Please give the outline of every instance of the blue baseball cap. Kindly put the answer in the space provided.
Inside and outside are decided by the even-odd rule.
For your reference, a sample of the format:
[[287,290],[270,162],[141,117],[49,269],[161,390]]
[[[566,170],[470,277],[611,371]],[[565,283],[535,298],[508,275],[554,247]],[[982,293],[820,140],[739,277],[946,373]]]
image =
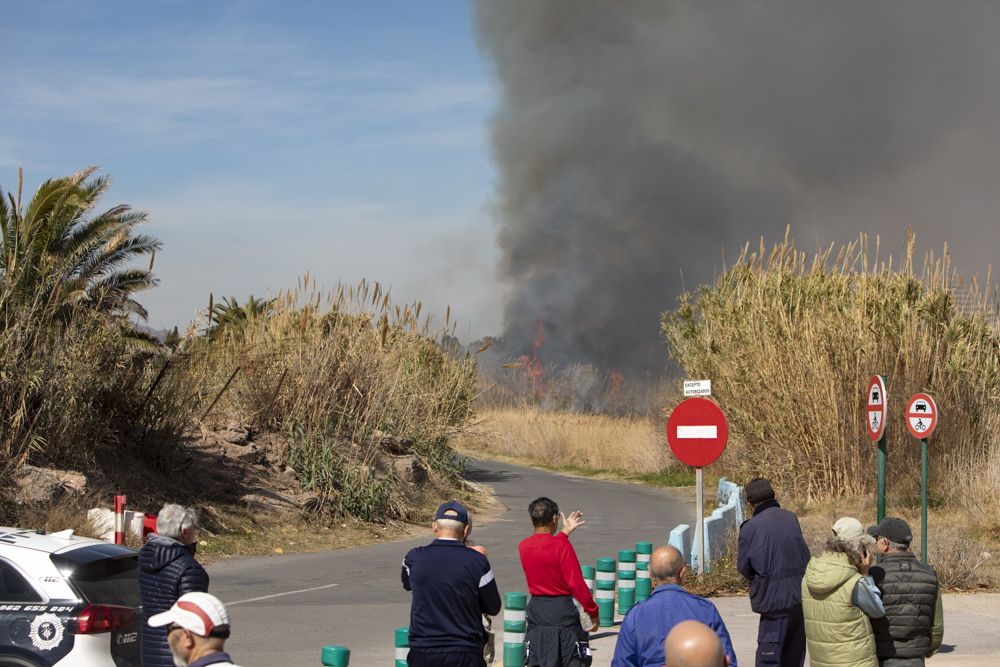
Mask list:
[[467,525],[469,524],[469,515],[467,510],[462,504],[455,501],[451,501],[441,504],[438,509],[435,516],[435,520],[449,520],[458,521]]

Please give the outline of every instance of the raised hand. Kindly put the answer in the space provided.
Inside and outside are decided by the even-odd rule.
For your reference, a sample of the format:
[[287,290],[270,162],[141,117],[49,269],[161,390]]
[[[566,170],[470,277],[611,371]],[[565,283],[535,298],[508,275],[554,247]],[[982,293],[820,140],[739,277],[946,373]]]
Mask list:
[[567,517],[566,513],[561,513],[561,516],[563,525],[562,532],[568,536],[575,530],[586,523],[583,519],[583,514],[579,511],[574,511]]

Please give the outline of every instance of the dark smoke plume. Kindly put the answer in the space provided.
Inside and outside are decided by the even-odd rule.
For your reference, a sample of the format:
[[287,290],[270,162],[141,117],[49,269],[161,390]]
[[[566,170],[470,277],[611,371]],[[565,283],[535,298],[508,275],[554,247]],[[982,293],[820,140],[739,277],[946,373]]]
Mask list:
[[979,271],[993,260],[998,238],[996,213],[1000,197],[1000,3],[957,1],[806,1],[478,0],[475,17],[480,44],[494,64],[503,96],[493,124],[493,146],[500,173],[498,200],[500,276],[509,286],[503,338],[516,349],[530,350],[538,321],[545,331],[545,363],[588,362],[603,368],[658,373],[667,359],[658,335],[659,313],[674,306],[678,294],[712,278],[746,241],[775,240],[790,223],[801,248],[855,239],[860,231],[882,235],[883,244],[898,250],[909,225],[926,248],[948,241],[959,264]]

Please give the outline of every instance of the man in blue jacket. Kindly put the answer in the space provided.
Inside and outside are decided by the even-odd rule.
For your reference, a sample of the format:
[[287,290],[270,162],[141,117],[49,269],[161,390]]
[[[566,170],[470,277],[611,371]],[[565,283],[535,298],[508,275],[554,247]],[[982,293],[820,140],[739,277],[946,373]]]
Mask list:
[[157,516],[157,530],[139,551],[139,572],[138,579],[142,604],[143,629],[141,643],[142,667],[174,667],[175,663],[168,644],[166,627],[149,627],[150,616],[168,611],[182,595],[195,592],[207,592],[209,583],[208,573],[195,559],[197,529],[195,512],[189,508],[174,504],[166,504]]
[[801,582],[811,555],[804,539],[796,514],[780,507],[771,484],[766,478],[755,478],[745,486],[747,500],[752,509],[752,517],[741,525],[739,533],[737,567],[739,571],[749,582],[749,591],[752,610],[760,615],[756,659],[756,667],[802,667],[805,657],[806,641],[801,598]]
[[483,615],[495,615],[501,610],[501,600],[490,564],[483,552],[465,545],[472,524],[468,512],[459,502],[446,502],[438,508],[432,527],[435,539],[428,545],[412,549],[404,556],[401,577],[404,589],[412,592],[409,637],[410,647],[407,662],[410,667],[485,667]]
[[696,620],[708,626],[718,635],[731,667],[737,667],[737,661],[729,633],[717,609],[710,601],[687,592],[680,584],[687,569],[680,551],[670,546],[662,546],[653,551],[649,565],[650,576],[655,587],[650,597],[632,608],[624,618],[618,637],[611,667],[662,667],[665,659],[664,648],[665,639],[673,627],[686,620]]

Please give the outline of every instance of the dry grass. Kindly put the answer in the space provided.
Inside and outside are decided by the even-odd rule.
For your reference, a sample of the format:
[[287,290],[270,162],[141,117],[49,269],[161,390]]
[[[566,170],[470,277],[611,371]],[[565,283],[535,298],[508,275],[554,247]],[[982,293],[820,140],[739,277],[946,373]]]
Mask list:
[[[610,417],[601,415],[545,412],[536,408],[480,410],[475,424],[455,441],[456,448],[467,453],[492,456],[558,469],[581,468],[577,472],[621,473],[624,477],[642,480],[642,476],[668,469],[678,471],[688,470],[672,459],[660,435],[661,427],[654,420]],[[929,561],[935,568],[943,585],[950,589],[970,590],[1000,586],[1000,520],[987,497],[977,502],[932,506],[929,513]],[[875,495],[855,495],[826,500],[812,500],[781,491],[783,504],[798,514],[804,535],[814,554],[820,551],[836,518],[853,515],[868,525],[875,522]],[[713,564],[713,571],[701,580],[691,576],[686,585],[697,593],[714,595],[746,592],[746,584],[735,568],[735,533],[731,541],[730,555]],[[920,532],[919,500],[911,496],[892,494],[888,499],[888,514],[905,518],[915,530],[913,548],[919,554]],[[708,479],[728,472],[725,465],[717,465]],[[707,512],[712,509],[713,498],[709,492]]]
[[474,426],[455,441],[457,447],[473,452],[511,457],[537,464],[553,467],[571,466],[600,470],[614,470],[633,475],[655,473],[676,466],[676,462],[670,454],[660,427],[653,420],[637,417],[618,417],[580,413],[543,411],[536,407],[526,407],[522,409],[486,409],[479,412]]

